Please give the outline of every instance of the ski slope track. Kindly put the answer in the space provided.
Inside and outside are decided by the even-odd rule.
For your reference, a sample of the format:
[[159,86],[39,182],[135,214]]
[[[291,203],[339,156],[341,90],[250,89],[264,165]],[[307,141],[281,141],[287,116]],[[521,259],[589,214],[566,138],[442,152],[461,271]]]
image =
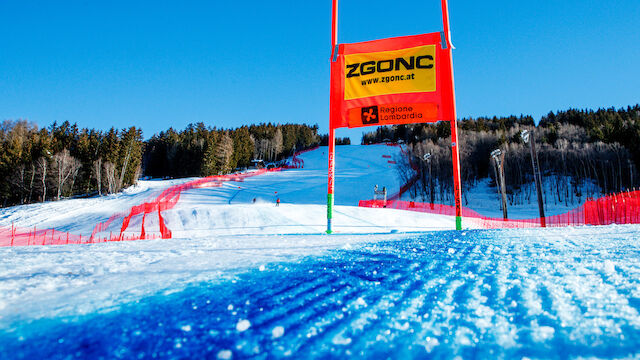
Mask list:
[[[404,358],[640,358],[640,225],[621,225],[523,229],[453,231],[455,221],[449,216],[390,209],[356,207],[359,200],[371,198],[374,185],[385,186],[392,192],[400,188],[392,161],[400,156],[397,146],[337,146],[335,235],[322,235],[326,225],[326,147],[299,155],[304,167],[184,190],[173,208],[161,213],[174,238],[57,246],[0,247],[0,359],[205,358]],[[69,200],[0,209],[0,226],[40,227],[91,235],[95,224],[107,221],[112,215],[156,198],[166,189],[195,179],[145,181],[118,194],[98,198]],[[127,230],[132,234],[141,232],[142,218],[133,216]],[[144,224],[150,233],[158,226],[150,216]]]
[[[216,178],[204,183],[199,179],[186,179],[166,181],[143,181],[119,194],[103,197],[36,204],[0,210],[0,225],[7,232],[15,226],[29,232],[32,227],[39,229],[54,229],[63,234],[32,242],[33,244],[65,243],[65,232],[85,236],[84,240],[75,242],[99,242],[103,239],[112,240],[133,239],[162,236],[157,211],[127,218],[137,206],[150,205],[162,198],[167,190],[193,184],[178,193],[170,208],[161,212],[165,224],[174,239],[216,235],[322,233],[326,228],[326,191],[327,155],[326,146],[298,155],[299,161],[305,164],[304,169],[290,169],[284,171],[261,173],[255,177],[255,172],[237,175],[241,178],[235,182],[234,176]],[[358,233],[401,231],[419,231],[451,228],[451,217],[357,208],[359,200],[372,197],[374,185],[386,186],[390,193],[401,187],[392,158],[401,156],[398,146],[377,145],[373,146],[338,146],[335,220],[337,232]],[[4,234],[5,247],[9,245],[10,234]],[[277,198],[281,199],[281,206],[273,208]],[[118,221],[109,221],[115,217]]]

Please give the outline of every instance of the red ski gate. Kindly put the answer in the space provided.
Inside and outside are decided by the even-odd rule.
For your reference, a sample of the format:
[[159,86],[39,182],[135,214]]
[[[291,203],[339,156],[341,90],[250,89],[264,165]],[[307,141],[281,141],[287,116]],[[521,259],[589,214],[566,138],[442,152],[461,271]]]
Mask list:
[[462,215],[459,158],[452,59],[452,47],[450,39],[447,0],[441,0],[443,24],[443,32],[375,40],[366,42],[337,45],[337,19],[338,1],[332,0],[332,41],[331,56],[330,113],[327,206],[327,233],[332,233],[332,219],[334,200],[335,153],[335,129],[344,127],[353,128],[358,127],[445,121],[449,121],[451,128],[451,135],[456,225],[456,229],[460,230]]

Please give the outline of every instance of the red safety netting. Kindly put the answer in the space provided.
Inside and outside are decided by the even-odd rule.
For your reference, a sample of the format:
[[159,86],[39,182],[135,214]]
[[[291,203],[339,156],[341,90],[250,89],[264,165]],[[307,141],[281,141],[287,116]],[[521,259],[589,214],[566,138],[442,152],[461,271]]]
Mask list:
[[304,168],[304,160],[297,157],[300,155],[307,152],[318,149],[319,147],[320,146],[317,146],[297,152],[294,153],[291,160],[291,163],[282,167],[284,169]]
[[[640,224],[640,191],[632,191],[607,196],[596,199],[588,199],[582,206],[563,214],[544,217],[546,227],[558,227],[588,225],[629,224]],[[361,200],[358,205],[363,207],[399,209],[413,211],[444,215],[455,216],[455,207],[451,205],[436,204],[390,199],[385,202],[381,200]],[[523,219],[509,219],[486,217],[464,206],[461,213],[464,218],[482,228],[492,229],[497,228],[524,228],[541,227],[541,218]]]
[[[79,235],[54,229],[43,229],[12,226],[8,227],[0,227],[0,246],[58,245],[67,244],[81,244],[163,238],[171,238],[172,234],[164,220],[162,212],[173,208],[178,202],[183,191],[195,188],[220,187],[226,181],[242,182],[246,178],[283,169],[275,168],[242,173],[207,177],[172,186],[164,190],[154,199],[132,207],[126,212],[113,214],[107,221],[96,224],[91,235]],[[640,191],[632,191],[607,196],[597,199],[588,199],[583,205],[564,214],[545,217],[546,226],[554,227],[585,225],[630,224],[640,223]],[[386,203],[382,200],[362,200],[358,205],[362,207],[382,207],[446,215],[455,217],[455,207],[450,205],[435,204],[398,200],[420,178],[417,172],[395,193],[390,195]],[[540,218],[526,219],[507,219],[486,217],[468,208],[462,208],[462,217],[482,228],[528,228],[541,226]],[[316,149],[318,147],[295,153],[293,159],[302,153]],[[133,220],[139,218],[139,226],[132,227]],[[300,167],[305,164],[300,160],[293,164]],[[411,167],[417,171],[417,166],[411,163]],[[399,146],[395,144],[386,144],[390,146]],[[403,154],[406,151],[400,147]]]
[[[12,226],[10,227],[4,227],[0,228],[0,246],[20,246],[43,245],[83,244],[127,240],[139,240],[141,236],[135,235],[127,235],[120,237],[116,236],[106,237],[98,237],[92,238],[89,236],[78,235],[53,229],[37,229],[37,227],[27,228]],[[158,238],[155,235],[147,235],[144,239],[149,239]]]
[[[97,243],[113,241],[140,240],[172,237],[171,230],[166,226],[162,212],[173,208],[178,202],[182,192],[193,188],[220,187],[225,182],[229,181],[242,182],[246,178],[263,174],[267,172],[281,171],[281,167],[273,169],[265,169],[244,173],[206,177],[170,187],[161,192],[156,198],[144,203],[132,207],[126,212],[113,214],[108,220],[95,225],[91,235],[79,235],[53,229],[24,228],[15,226],[7,227],[0,227],[0,246],[56,245]],[[140,225],[132,229],[130,225],[135,218],[140,218]],[[153,224],[153,229],[149,229],[148,222]]]
[[[115,241],[142,240],[161,238],[165,239],[173,237],[171,231],[167,226],[162,215],[163,211],[172,209],[178,202],[183,191],[195,188],[221,187],[223,183],[228,181],[241,182],[246,178],[290,168],[304,168],[304,160],[297,157],[302,154],[317,149],[317,146],[294,153],[292,157],[291,165],[280,168],[264,169],[249,172],[207,177],[172,186],[164,190],[155,198],[138,205],[131,207],[128,211],[114,214],[107,220],[95,225],[91,235],[79,235],[53,229],[47,229],[27,228],[14,226],[6,227],[0,227],[0,247],[13,246],[46,245],[81,244],[96,243]],[[133,227],[134,219],[139,219],[140,226]]]

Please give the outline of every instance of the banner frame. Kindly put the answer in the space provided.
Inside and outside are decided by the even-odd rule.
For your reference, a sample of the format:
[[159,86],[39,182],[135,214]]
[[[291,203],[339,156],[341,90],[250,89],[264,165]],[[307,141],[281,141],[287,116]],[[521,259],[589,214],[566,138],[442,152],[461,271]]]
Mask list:
[[[442,38],[440,42],[442,47],[446,51],[449,63],[446,67],[449,72],[447,77],[451,80],[443,83],[442,86],[451,86],[443,93],[452,95],[450,99],[443,99],[441,100],[447,102],[450,108],[450,119],[439,119],[435,121],[449,121],[451,130],[451,139],[453,174],[455,207],[456,209],[456,230],[462,230],[462,217],[460,171],[457,129],[457,120],[453,68],[452,49],[454,49],[450,37],[450,30],[447,0],[441,0],[443,25]],[[336,103],[334,100],[335,94],[333,81],[331,81],[330,91],[330,118],[328,152],[328,180],[327,203],[327,228],[326,233],[329,234],[333,233],[332,225],[334,201],[335,161],[335,127],[338,111],[331,107]],[[331,53],[330,62],[331,68],[335,67],[339,53],[342,53],[342,45],[338,45],[337,34],[338,36],[338,0],[332,0],[332,16]]]

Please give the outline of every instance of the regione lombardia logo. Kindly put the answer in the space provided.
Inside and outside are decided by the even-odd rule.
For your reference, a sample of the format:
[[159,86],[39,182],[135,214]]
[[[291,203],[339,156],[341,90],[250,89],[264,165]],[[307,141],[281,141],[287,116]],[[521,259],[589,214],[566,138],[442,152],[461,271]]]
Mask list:
[[375,124],[379,123],[378,108],[378,106],[372,106],[370,107],[363,107],[361,110],[361,114],[362,124],[365,125],[371,124]]

